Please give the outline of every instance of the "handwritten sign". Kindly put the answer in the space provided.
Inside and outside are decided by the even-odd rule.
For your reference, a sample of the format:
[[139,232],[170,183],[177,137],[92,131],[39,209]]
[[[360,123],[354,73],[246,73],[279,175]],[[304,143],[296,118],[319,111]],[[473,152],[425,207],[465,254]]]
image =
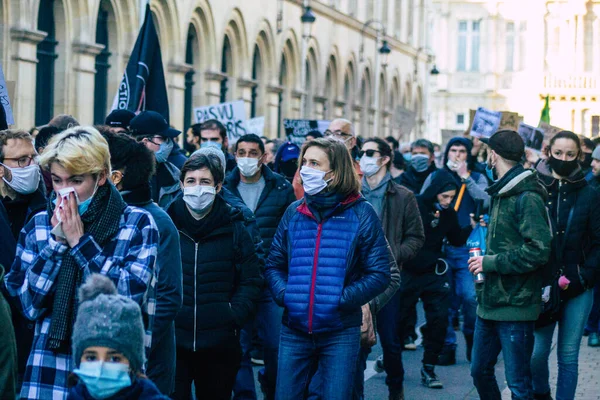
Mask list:
[[243,100],[239,100],[233,102],[223,103],[207,106],[194,108],[195,123],[201,123],[211,119],[215,119],[224,124],[227,130],[229,142],[230,145],[236,143],[239,138],[247,133],[246,126],[246,113]]
[[516,131],[519,129],[519,126],[523,119],[524,118],[517,113],[513,112],[503,111],[500,123],[498,130],[504,130],[504,129]]
[[318,120],[306,120],[284,119],[284,128],[289,141],[301,146],[306,139],[306,136],[312,131],[317,131],[323,134],[330,124],[330,121]]
[[247,120],[245,123],[246,132],[249,134],[255,134],[259,136],[263,136],[264,134],[265,118],[264,116],[262,117],[258,117],[251,119]]
[[477,138],[485,137],[489,138],[497,131],[501,121],[502,113],[489,110],[483,107],[479,107],[476,112],[474,117],[470,135]]
[[8,125],[14,125],[14,119],[8,88],[1,65],[0,66],[0,103],[4,109],[6,116],[6,121]]
[[526,124],[521,122],[518,128],[518,132],[524,142],[526,147],[538,151],[540,151],[542,148],[544,140],[544,132],[541,128],[537,128]]

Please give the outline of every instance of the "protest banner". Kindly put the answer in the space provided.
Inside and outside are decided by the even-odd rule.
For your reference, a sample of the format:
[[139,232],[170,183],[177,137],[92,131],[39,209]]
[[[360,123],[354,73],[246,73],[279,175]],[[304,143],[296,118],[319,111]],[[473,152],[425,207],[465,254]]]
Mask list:
[[502,113],[489,110],[483,107],[479,107],[476,112],[474,117],[470,135],[477,138],[486,137],[491,137],[498,129],[502,117]]
[[394,128],[399,130],[400,136],[408,138],[410,134],[416,123],[416,113],[406,108],[401,106],[397,106],[394,113]]
[[541,151],[543,145],[544,139],[544,132],[541,128],[537,128],[533,126],[521,122],[518,128],[518,132],[524,142],[526,147],[536,151]]
[[250,119],[245,122],[246,132],[248,134],[255,134],[259,136],[263,136],[264,134],[265,118],[264,116],[262,117],[258,117],[251,119]]
[[9,91],[7,83],[6,83],[3,71],[0,64],[0,104],[4,109],[6,116],[6,121],[7,125],[14,125],[14,120],[11,103],[11,99],[9,95]]
[[208,106],[194,108],[195,123],[201,123],[207,120],[215,119],[224,124],[227,130],[229,142],[230,145],[236,143],[239,138],[247,133],[246,124],[246,113],[243,99],[238,101],[217,104]]
[[304,142],[308,134],[313,131],[317,131],[323,134],[330,124],[330,121],[318,120],[284,119],[284,127],[286,135],[289,141],[301,146]]
[[498,130],[509,130],[518,131],[519,126],[523,119],[524,118],[517,113],[508,111],[502,111],[502,115],[500,123]]
[[544,141],[545,141],[549,142],[556,134],[564,130],[564,129],[553,126],[544,122],[539,123],[539,128],[543,130],[544,134]]

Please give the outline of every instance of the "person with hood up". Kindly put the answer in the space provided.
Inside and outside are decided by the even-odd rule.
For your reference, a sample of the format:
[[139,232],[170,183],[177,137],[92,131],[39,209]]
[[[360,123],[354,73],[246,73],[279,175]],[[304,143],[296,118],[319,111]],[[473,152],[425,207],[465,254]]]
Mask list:
[[411,144],[411,150],[410,165],[403,174],[396,178],[396,183],[397,183],[407,188],[416,194],[420,193],[424,183],[428,177],[437,170],[435,163],[434,146],[428,139],[419,139]]
[[408,324],[409,313],[416,305],[420,297],[423,302],[426,319],[426,327],[422,328],[424,351],[421,373],[423,385],[430,388],[442,388],[443,384],[436,376],[434,368],[442,351],[448,323],[448,314],[450,295],[450,287],[446,273],[448,269],[447,263],[442,259],[443,255],[442,247],[445,238],[451,244],[458,247],[464,245],[476,222],[461,228],[457,213],[451,205],[458,191],[458,186],[452,175],[447,170],[439,170],[434,176],[429,186],[417,199],[425,233],[425,244],[413,259],[404,263],[402,273],[401,288],[400,327],[405,329]]
[[[458,192],[451,205],[458,215],[459,223],[462,228],[471,225],[471,215],[488,208],[490,197],[485,190],[488,186],[487,178],[482,174],[474,171],[476,160],[471,153],[473,144],[469,139],[462,137],[454,137],[448,143],[444,156],[444,170],[450,173],[457,185]],[[445,247],[446,260],[449,266],[448,276],[452,289],[452,295],[453,299],[450,312],[450,322],[457,315],[461,304],[464,318],[463,328],[466,344],[466,358],[470,363],[477,306],[475,287],[472,276],[468,269],[469,248],[465,245],[458,247],[448,244]],[[449,323],[447,331],[445,344],[440,360],[440,365],[452,365],[456,363],[455,353],[457,344],[456,335],[452,323]],[[437,171],[428,177],[423,186],[422,193],[428,188]],[[479,219],[480,215],[475,215],[475,219]]]
[[291,142],[285,142],[278,150],[275,159],[274,167],[276,172],[285,176],[292,185],[294,190],[294,194],[297,200],[302,198],[304,194],[298,168],[298,158],[300,154],[300,148],[295,144]]
[[529,399],[533,398],[530,365],[534,342],[534,329],[541,310],[542,300],[542,277],[540,273],[550,256],[551,233],[545,203],[548,194],[538,181],[534,171],[524,169],[520,162],[524,154],[524,142],[516,131],[502,130],[481,140],[488,145],[487,175],[496,182],[487,189],[491,197],[490,222],[486,243],[487,251],[486,256],[470,257],[469,270],[475,276],[480,273],[484,273],[484,281],[476,284],[478,304],[472,355],[471,376],[481,399],[502,399],[495,375],[495,365],[501,351],[504,361],[506,381],[514,399]]
[[145,361],[144,336],[144,328],[141,310],[138,304],[130,298],[118,294],[114,283],[103,274],[91,274],[78,290],[79,307],[73,329],[72,344],[73,362],[75,367],[72,378],[76,383],[69,391],[68,400],[165,400],[169,398],[161,394],[158,389],[142,372]]
[[590,172],[586,175],[586,179],[591,187],[596,190],[600,190],[600,145],[594,149],[592,155],[591,168]]
[[574,399],[578,380],[578,354],[584,329],[593,301],[593,293],[591,289],[598,280],[600,265],[600,214],[597,209],[600,199],[598,192],[590,187],[585,179],[583,170],[579,164],[583,150],[577,135],[568,131],[563,131],[552,137],[547,153],[547,159],[540,162],[537,167],[539,179],[548,192],[547,207],[555,234],[552,244],[553,249],[543,287],[550,285],[557,276],[565,277],[569,282],[559,293],[562,299],[560,313],[553,322],[538,323],[535,332],[535,343],[531,362],[533,378],[534,399],[547,400],[551,399],[550,392],[548,362],[555,329],[558,322],[558,339],[556,343],[558,360],[558,377],[556,395],[557,400]]

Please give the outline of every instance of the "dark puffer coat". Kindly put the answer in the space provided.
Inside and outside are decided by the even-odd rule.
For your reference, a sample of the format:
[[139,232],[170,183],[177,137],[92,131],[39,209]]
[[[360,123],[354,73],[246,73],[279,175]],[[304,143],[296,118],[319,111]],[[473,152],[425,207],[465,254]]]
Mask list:
[[[256,208],[254,212],[263,243],[264,254],[268,254],[275,233],[283,215],[290,204],[296,200],[292,185],[288,182],[286,178],[271,171],[268,167],[263,165],[262,168],[262,175],[265,180],[265,187],[260,197]],[[240,182],[240,170],[236,167],[227,177],[223,185],[241,200],[241,196],[238,190],[238,186]]]
[[205,348],[233,348],[239,345],[238,331],[255,312],[255,303],[260,294],[263,282],[260,272],[261,268],[261,260],[257,257],[252,240],[245,227],[242,212],[227,205],[221,196],[217,196],[211,212],[200,221],[195,221],[182,199],[178,199],[169,207],[168,212],[180,233],[183,279],[183,305],[176,319],[176,335],[178,347],[194,351]]
[[[593,287],[598,280],[598,272],[600,268],[600,212],[596,209],[600,203],[600,194],[590,186],[579,168],[567,178],[560,180],[554,177],[547,162],[543,161],[538,164],[537,169],[539,179],[548,192],[548,198],[546,204],[552,220],[554,232],[552,257],[550,261],[552,268],[547,268],[545,276],[546,283],[558,268],[563,268],[566,276],[572,282],[564,294],[568,297],[573,297],[579,294],[585,289]],[[564,248],[562,260],[556,260],[556,249],[564,242]],[[567,223],[571,210],[574,206],[572,221],[568,232],[565,237]],[[585,281],[580,283],[580,276]]]

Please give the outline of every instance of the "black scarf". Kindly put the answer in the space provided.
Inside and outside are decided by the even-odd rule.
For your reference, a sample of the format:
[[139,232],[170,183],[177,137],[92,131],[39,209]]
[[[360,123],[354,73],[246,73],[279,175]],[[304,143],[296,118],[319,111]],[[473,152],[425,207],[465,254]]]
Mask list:
[[[52,309],[52,318],[49,333],[49,348],[58,352],[69,353],[71,340],[71,333],[77,309],[76,289],[80,286],[82,279],[82,273],[73,256],[68,252],[64,254],[57,280]],[[119,230],[120,218],[126,205],[116,188],[110,183],[99,187],[88,209],[81,217],[84,227],[84,232],[91,235],[100,246],[104,247]],[[55,207],[53,201],[57,194],[52,194],[49,199],[47,208],[49,219],[53,215]]]
[[526,170],[524,168],[521,164],[518,164],[512,168],[500,179],[486,189],[487,193],[491,196],[497,195],[503,187],[507,185],[511,180]]
[[217,229],[231,222],[231,218],[228,206],[223,198],[217,194],[211,210],[203,219],[196,220],[189,211],[183,198],[181,197],[174,201],[168,212],[177,228],[181,230],[191,237],[196,241],[200,240],[210,234]]

